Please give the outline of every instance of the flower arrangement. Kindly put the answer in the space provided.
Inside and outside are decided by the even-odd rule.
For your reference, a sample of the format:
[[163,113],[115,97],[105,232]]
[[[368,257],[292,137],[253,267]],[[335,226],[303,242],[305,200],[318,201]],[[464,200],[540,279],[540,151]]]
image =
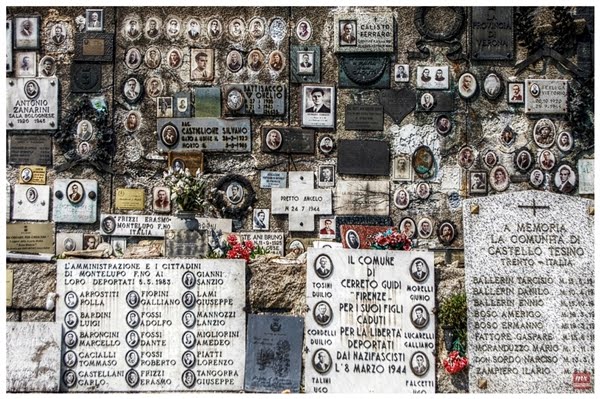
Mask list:
[[265,249],[255,244],[252,240],[240,241],[237,236],[233,234],[229,234],[226,238],[222,237],[219,237],[219,244],[213,248],[210,257],[214,258],[243,259],[247,262],[259,255],[263,255],[267,253]]
[[448,358],[443,360],[443,367],[448,373],[453,375],[458,373],[467,367],[469,363],[467,357],[461,354],[460,350],[455,350],[450,352]]
[[193,211],[203,209],[208,203],[205,201],[206,187],[207,182],[199,168],[193,176],[188,169],[175,171],[171,166],[168,171],[164,173],[164,177],[166,184],[171,190],[171,201],[175,202],[181,211]]
[[374,236],[371,246],[372,249],[387,250],[403,250],[407,251],[411,249],[411,240],[402,232],[398,232],[396,228],[390,228],[384,232],[378,233]]

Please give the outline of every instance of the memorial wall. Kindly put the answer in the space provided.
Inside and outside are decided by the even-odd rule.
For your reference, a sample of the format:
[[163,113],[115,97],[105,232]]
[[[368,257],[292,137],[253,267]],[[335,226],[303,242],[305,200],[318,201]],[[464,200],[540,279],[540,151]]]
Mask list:
[[6,248],[7,387],[10,392],[224,392],[388,393],[588,393],[594,391],[594,11],[592,7],[120,7],[100,5],[85,7],[8,7],[6,26]]

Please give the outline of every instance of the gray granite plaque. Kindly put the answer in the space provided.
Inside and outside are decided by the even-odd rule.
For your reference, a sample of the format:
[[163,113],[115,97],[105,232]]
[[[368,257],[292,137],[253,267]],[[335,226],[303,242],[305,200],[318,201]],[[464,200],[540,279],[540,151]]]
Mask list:
[[309,45],[291,46],[290,64],[291,66],[291,81],[295,83],[320,83],[321,79],[321,59],[320,46]]
[[19,135],[9,136],[8,145],[8,161],[10,164],[25,165],[52,165],[52,140],[50,136],[44,135],[29,135],[25,136]]
[[253,241],[255,244],[260,246],[266,250],[270,253],[275,254],[282,256],[284,255],[284,232],[239,232],[240,240],[244,241],[249,240]]
[[[340,226],[345,225],[359,225],[382,226],[389,226],[394,225],[392,218],[388,216],[376,216],[372,215],[368,216],[360,215],[355,215],[351,216],[335,216],[335,228],[336,234],[335,238],[337,241],[341,241],[340,227]],[[341,247],[341,242],[339,244]]]
[[525,112],[528,114],[566,114],[568,111],[568,80],[534,79],[525,79]]
[[[359,214],[370,215],[389,215],[389,181],[348,181],[344,180],[337,183],[335,194],[335,215],[346,215]],[[339,220],[335,223],[339,226]]]
[[298,393],[300,389],[300,381],[302,357],[302,331],[304,327],[303,319],[299,317],[288,316],[258,315],[248,315],[245,381],[244,387],[246,391],[255,392],[268,392],[279,393],[285,390],[289,390],[294,393]]
[[246,118],[225,119],[211,118],[177,118],[171,119],[157,118],[158,149],[162,151],[173,151],[182,150],[194,152],[251,152],[251,132],[250,119]]
[[[307,393],[435,393],[436,360],[433,354],[435,346],[435,325],[432,311],[435,306],[435,286],[433,253],[416,251],[388,251],[309,248],[308,253],[307,278],[307,312],[305,324],[305,361],[304,382]],[[416,315],[415,308],[422,310]],[[422,274],[417,274],[417,265]]]
[[48,221],[49,213],[50,186],[46,185],[34,185],[18,184],[14,187],[13,210],[12,216],[13,220],[29,220]]
[[594,194],[594,159],[578,159],[577,170],[579,174],[578,193],[581,194]]
[[[579,393],[577,383],[587,374],[589,388],[593,389],[590,381],[594,366],[594,223],[589,211],[592,201],[546,192],[526,191],[464,201],[463,211],[465,251],[465,277],[468,305],[469,389],[470,393]],[[479,379],[487,379],[487,387],[484,391],[478,384]],[[479,212],[470,212],[476,205]]]
[[[227,232],[232,232],[232,219],[218,218],[212,218],[196,217],[198,224],[198,228],[201,230],[205,230],[212,229],[216,231]],[[182,218],[175,216],[171,216],[170,223],[170,229],[185,229],[186,225],[185,223],[187,219]]]
[[345,119],[345,130],[362,130],[383,131],[383,106],[379,105],[350,104],[346,106]]
[[269,153],[273,152],[295,154],[295,153],[314,154],[315,150],[315,133],[313,129],[294,128],[290,128],[274,126],[262,126],[262,151]]
[[336,13],[334,17],[334,48],[335,52],[344,53],[363,53],[384,52],[388,53],[394,51],[394,19],[392,13],[364,13]]
[[6,322],[6,392],[58,392],[59,388],[61,353],[61,330],[60,323],[48,322]]
[[83,179],[74,180],[66,179],[56,179],[54,182],[53,207],[53,220],[56,222],[81,223],[95,223],[97,216],[98,195],[97,180]]
[[[330,189],[314,189],[314,177],[313,173],[299,172],[289,172],[290,178],[290,187],[285,189],[275,188],[271,189],[271,213],[275,215],[280,214],[289,214],[289,231],[314,231],[314,215],[328,215],[332,213],[332,194]],[[295,176],[301,176],[305,184],[301,186],[296,186],[292,184]]]
[[389,176],[390,171],[389,164],[389,147],[388,143],[384,141],[364,140],[340,140],[338,143],[338,173],[342,174],[361,175],[370,175]]
[[171,229],[171,216],[167,215],[141,215],[119,214],[106,214],[102,213],[100,219],[100,231],[102,235],[119,236],[154,237],[165,237],[165,230]]
[[514,40],[513,7],[472,7],[471,22],[471,43],[472,59],[477,60],[510,60],[514,59]]
[[58,126],[58,80],[55,78],[18,78],[7,80],[7,109],[6,128],[10,130],[56,130]]
[[265,171],[261,171],[260,180],[260,188],[287,188],[287,172]]
[[63,324],[61,391],[76,392],[200,391],[237,391],[243,389],[245,349],[245,264],[244,260],[170,258],[166,259],[79,260],[73,261],[59,260],[57,266],[57,300],[56,319]]
[[165,256],[169,258],[173,257],[196,258],[202,258],[207,256],[209,251],[206,230],[193,230],[185,229],[175,230],[171,229],[165,231]]
[[[274,85],[254,84],[238,84],[234,85],[224,85],[223,89],[224,95],[224,100],[226,113],[231,115],[281,116],[285,114],[286,94],[285,85],[281,84]],[[241,99],[238,98],[241,94]],[[240,99],[242,103],[239,103]]]
[[384,112],[392,118],[396,124],[400,124],[403,119],[415,109],[415,104],[414,99],[416,94],[415,90],[408,88],[404,88],[400,90],[381,90],[379,96],[379,103],[383,106]]
[[339,78],[339,88],[390,88],[389,57],[385,54],[346,54],[340,57]]
[[[451,112],[455,111],[454,98],[454,93],[451,91],[422,91],[417,93],[416,102],[416,112]],[[425,102],[423,98],[425,94],[430,94],[433,98],[433,103],[431,107],[424,106]]]

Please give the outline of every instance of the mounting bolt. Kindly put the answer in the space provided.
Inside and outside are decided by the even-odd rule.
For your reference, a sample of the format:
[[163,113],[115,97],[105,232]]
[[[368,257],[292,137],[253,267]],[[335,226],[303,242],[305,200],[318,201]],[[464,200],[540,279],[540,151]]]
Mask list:
[[11,127],[15,126],[14,125],[12,121],[7,124]]
[[50,82],[51,86],[55,86],[56,84],[55,80],[51,80]]
[[54,127],[55,125],[56,124],[52,121],[49,123],[51,127]]
[[14,86],[14,81],[12,80],[10,80],[9,83],[10,86]]

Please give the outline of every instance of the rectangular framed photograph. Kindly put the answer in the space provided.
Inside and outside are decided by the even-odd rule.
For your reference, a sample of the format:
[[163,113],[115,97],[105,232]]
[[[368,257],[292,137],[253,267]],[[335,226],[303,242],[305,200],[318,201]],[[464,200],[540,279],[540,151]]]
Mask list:
[[339,20],[339,46],[357,46],[357,39],[356,35],[357,29],[357,20]]
[[327,128],[335,128],[335,86],[319,85],[302,85],[302,100],[300,105],[302,118],[302,127]]
[[13,72],[13,62],[12,58],[13,38],[12,20],[7,20],[6,23],[6,72]]
[[36,77],[37,69],[36,51],[31,51],[29,52],[20,52],[16,53],[16,57],[15,74],[16,77]]
[[86,9],[86,31],[95,32],[103,32],[103,9]]
[[409,154],[401,154],[396,157],[393,160],[392,180],[397,181],[412,181],[412,171],[411,158]]
[[214,49],[203,49],[191,48],[191,62],[190,79],[192,80],[209,81],[213,80],[214,74]]
[[416,85],[417,89],[430,89],[447,90],[449,87],[449,73],[448,66],[418,66],[417,68]]
[[125,237],[111,237],[110,240],[111,245],[113,249],[114,255],[118,258],[122,258],[124,255],[125,251],[127,247],[127,238]]
[[335,187],[335,165],[331,164],[332,165],[319,165],[318,174],[318,187]]
[[269,230],[269,222],[270,208],[265,208],[263,209],[253,209],[253,230]]
[[524,82],[507,82],[507,102],[510,104],[524,104],[525,99],[524,92]]
[[407,82],[409,82],[409,76],[410,78],[409,69],[409,64],[396,64],[394,70],[394,81],[398,83],[398,82],[402,83]]
[[321,217],[319,224],[319,239],[335,239],[335,232],[336,226],[335,221],[335,217]]
[[469,185],[469,194],[474,195],[479,195],[483,194],[483,195],[487,194],[487,171],[469,171],[469,177],[468,181]]
[[13,31],[14,43],[13,41],[14,49],[23,50],[31,49],[32,50],[39,49],[40,45],[40,16],[35,16],[23,15],[14,17]]
[[297,54],[298,75],[313,75],[315,70],[314,69],[314,51],[298,51]]
[[162,118],[168,117],[169,118],[173,117],[173,98],[171,97],[158,97],[157,100],[157,117]]

